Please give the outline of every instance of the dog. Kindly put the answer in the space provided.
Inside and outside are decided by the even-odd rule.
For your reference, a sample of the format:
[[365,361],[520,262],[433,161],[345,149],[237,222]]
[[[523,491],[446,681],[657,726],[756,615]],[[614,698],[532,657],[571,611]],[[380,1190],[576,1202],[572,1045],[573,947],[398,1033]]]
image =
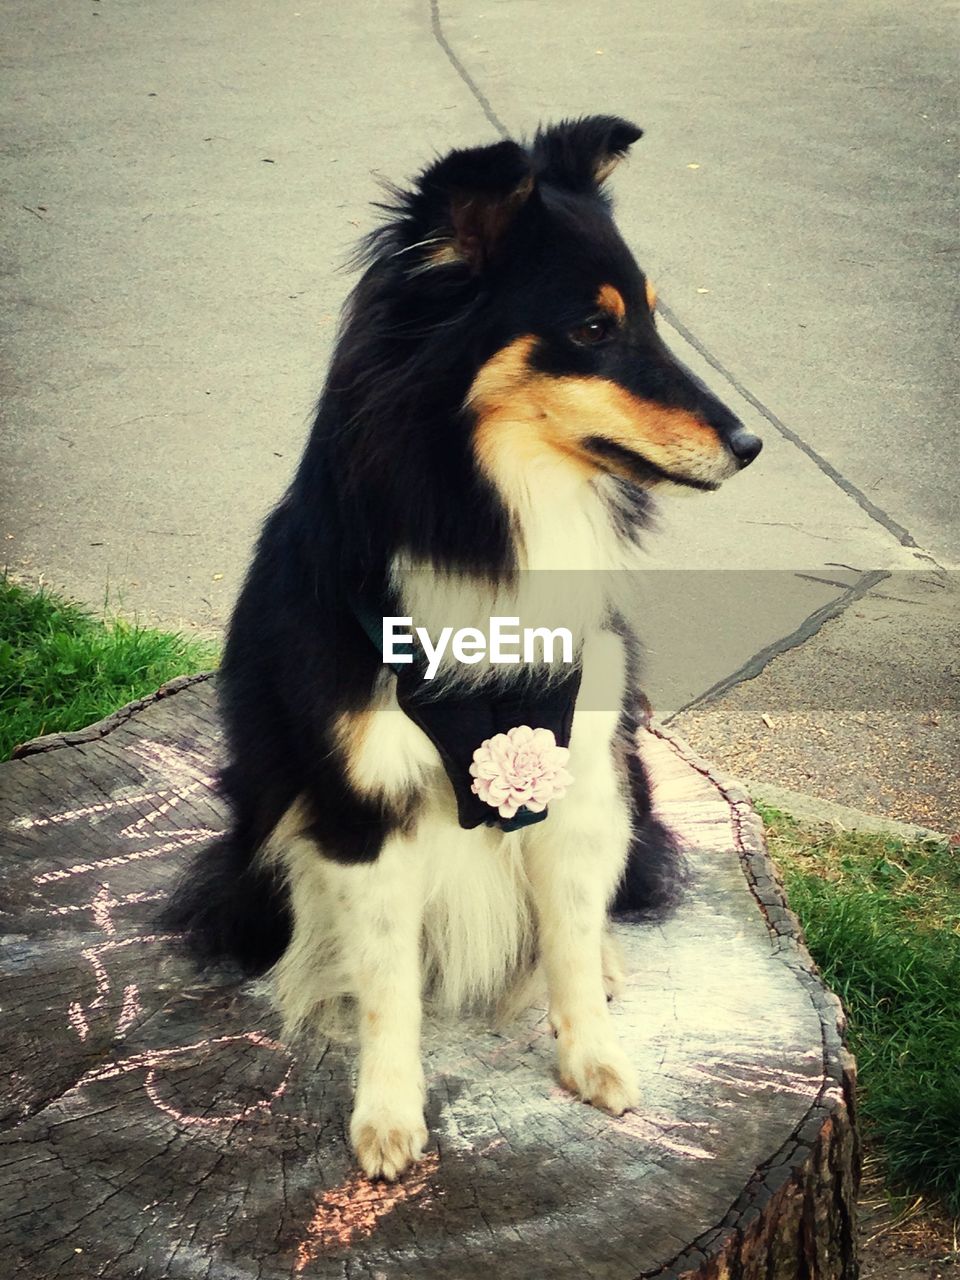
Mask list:
[[[608,931],[610,908],[655,911],[674,901],[682,875],[675,843],[654,816],[635,741],[642,713],[637,641],[608,582],[636,565],[656,490],[667,485],[710,491],[754,460],[762,444],[667,348],[657,330],[655,293],[615,227],[605,182],[643,132],[621,118],[595,115],[540,129],[530,144],[507,140],[439,157],[406,189],[392,188],[382,224],[361,245],[362,276],[349,299],[310,437],[292,484],[266,522],[229,628],[218,684],[228,753],[220,781],[233,818],[225,836],[201,854],[164,917],[203,959],[232,958],[250,974],[270,971],[287,1034],[327,1035],[346,1011],[358,1033],[359,1057],[350,1143],[366,1176],[394,1180],[421,1157],[427,1138],[419,1041],[424,997],[446,1011],[509,1005],[536,971],[545,977],[562,1084],[581,1098],[617,1116],[637,1103],[640,1086],[607,1009],[620,969]],[[573,656],[496,663],[480,654],[476,631],[492,618],[568,632]],[[388,626],[411,640],[420,620],[425,638],[458,621],[471,644],[437,659],[431,680],[413,652],[385,648]]]

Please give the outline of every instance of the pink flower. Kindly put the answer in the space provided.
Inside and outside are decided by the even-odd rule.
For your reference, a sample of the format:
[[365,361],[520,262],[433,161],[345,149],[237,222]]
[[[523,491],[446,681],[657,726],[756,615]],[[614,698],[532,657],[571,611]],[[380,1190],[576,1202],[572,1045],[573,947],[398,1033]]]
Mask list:
[[542,728],[535,729],[522,725],[488,739],[475,751],[469,771],[474,780],[471,789],[481,800],[497,809],[502,818],[511,819],[523,805],[532,812],[541,813],[550,801],[563,798],[567,789],[574,780],[565,767],[569,759],[569,749],[557,746],[553,731]]

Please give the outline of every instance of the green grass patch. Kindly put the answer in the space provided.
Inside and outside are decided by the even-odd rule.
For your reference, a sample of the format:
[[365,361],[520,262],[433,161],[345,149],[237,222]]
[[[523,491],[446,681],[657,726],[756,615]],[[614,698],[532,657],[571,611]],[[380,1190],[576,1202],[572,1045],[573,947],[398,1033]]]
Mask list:
[[0,578],[0,760],[8,759],[16,745],[42,734],[75,730],[95,722],[132,700],[149,695],[168,679],[209,669],[216,661],[215,646],[176,634],[142,628],[119,620],[103,623],[83,608],[43,592],[35,593]]
[[875,1142],[893,1188],[938,1197],[952,1215],[960,1213],[960,855],[946,843],[932,840],[905,842],[885,835],[811,832],[778,811],[758,806],[767,828],[769,850],[784,875],[789,901],[801,921],[808,945],[828,984],[842,999],[849,1018],[849,1043],[859,1063],[860,1100],[865,1136]]

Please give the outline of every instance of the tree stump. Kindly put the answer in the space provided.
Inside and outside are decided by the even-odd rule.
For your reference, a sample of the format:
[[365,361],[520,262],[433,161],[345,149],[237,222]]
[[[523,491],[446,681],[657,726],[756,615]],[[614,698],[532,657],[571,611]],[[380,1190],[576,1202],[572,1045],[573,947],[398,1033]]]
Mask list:
[[505,1032],[463,1022],[424,1030],[431,1144],[424,1160],[397,1185],[370,1184],[357,1174],[346,1140],[353,1053],[334,1044],[308,1061],[283,1046],[264,982],[242,984],[227,972],[203,979],[151,921],[189,850],[221,829],[224,814],[213,785],[219,738],[212,678],[180,680],[89,730],[35,741],[0,770],[1,902],[4,922],[0,1166],[0,1273],[23,1280],[326,1277],[438,1280],[636,1280],[640,1277],[855,1277],[854,1213],[857,1173],[852,1061],[843,1048],[840,1002],[822,986],[766,854],[760,825],[744,793],[719,781],[684,745],[658,730],[641,735],[659,810],[685,843],[694,880],[677,914],[660,926],[625,921],[617,926],[631,977],[614,1013],[625,1045],[640,1065],[645,1093],[641,1109],[615,1120],[575,1100],[557,1084],[545,1009],[535,1008]]

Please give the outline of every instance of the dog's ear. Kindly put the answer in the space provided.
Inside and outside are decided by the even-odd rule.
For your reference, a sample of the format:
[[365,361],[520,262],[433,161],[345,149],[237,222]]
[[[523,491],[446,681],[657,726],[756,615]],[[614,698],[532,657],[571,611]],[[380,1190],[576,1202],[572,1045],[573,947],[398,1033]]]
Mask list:
[[621,118],[612,116],[591,116],[563,122],[538,131],[533,144],[534,161],[537,173],[547,181],[576,192],[587,193],[597,189],[626,155],[631,145],[642,137],[643,131],[637,126]]
[[534,176],[529,154],[518,143],[508,140],[490,146],[454,151],[422,173],[418,184],[430,230],[437,242],[427,256],[435,265],[463,262],[477,275],[497,256],[507,232],[533,192]]

